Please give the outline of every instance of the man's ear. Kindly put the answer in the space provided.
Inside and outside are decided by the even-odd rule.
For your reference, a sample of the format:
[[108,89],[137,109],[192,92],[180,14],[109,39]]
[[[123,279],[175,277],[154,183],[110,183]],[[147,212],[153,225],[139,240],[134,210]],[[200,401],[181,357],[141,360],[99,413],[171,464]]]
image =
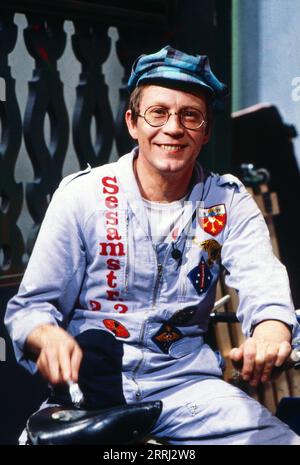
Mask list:
[[210,139],[211,133],[211,126],[209,123],[207,126],[206,124],[204,137],[203,139],[203,143],[204,145],[208,143]]
[[135,122],[133,121],[132,116],[132,112],[131,110],[127,110],[125,114],[125,119],[126,123],[129,133],[134,140],[136,140],[138,139],[137,126]]

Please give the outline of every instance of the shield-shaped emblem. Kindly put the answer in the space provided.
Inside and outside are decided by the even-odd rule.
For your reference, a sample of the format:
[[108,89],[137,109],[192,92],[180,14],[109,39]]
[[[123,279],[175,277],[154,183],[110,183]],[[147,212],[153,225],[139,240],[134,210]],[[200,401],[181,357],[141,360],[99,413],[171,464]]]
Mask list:
[[199,208],[198,220],[201,227],[204,231],[214,236],[218,235],[222,231],[226,224],[227,217],[225,205],[224,204],[220,204],[206,208]]
[[187,276],[190,280],[196,291],[197,291],[198,295],[201,295],[205,293],[208,289],[212,281],[213,277],[213,276],[208,267],[203,257],[202,256],[199,265],[194,268],[189,272]]

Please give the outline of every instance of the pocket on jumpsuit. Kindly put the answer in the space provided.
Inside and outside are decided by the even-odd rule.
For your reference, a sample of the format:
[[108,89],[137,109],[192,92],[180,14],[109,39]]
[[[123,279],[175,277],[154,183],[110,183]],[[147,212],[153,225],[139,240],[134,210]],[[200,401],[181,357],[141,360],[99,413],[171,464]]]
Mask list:
[[178,341],[174,342],[169,349],[169,355],[174,358],[180,358],[192,353],[193,352],[200,349],[203,345],[203,338],[200,336],[192,337],[188,337],[186,336]]
[[169,355],[174,358],[179,359],[183,357],[194,353],[195,359],[199,373],[221,377],[225,367],[225,362],[222,356],[219,351],[214,352],[208,344],[204,343],[203,338],[204,337],[199,336],[195,337],[185,337],[178,341],[173,343],[169,349]]

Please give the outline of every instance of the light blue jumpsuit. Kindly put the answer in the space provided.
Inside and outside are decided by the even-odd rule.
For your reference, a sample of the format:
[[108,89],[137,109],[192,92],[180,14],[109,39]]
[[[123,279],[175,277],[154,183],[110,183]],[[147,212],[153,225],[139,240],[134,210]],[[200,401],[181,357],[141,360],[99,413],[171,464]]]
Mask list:
[[[33,373],[36,365],[25,357],[23,350],[25,339],[33,329],[45,323],[59,324],[75,337],[90,329],[99,329],[114,336],[122,346],[121,375],[122,391],[127,403],[158,399],[163,400],[163,411],[152,434],[173,444],[300,444],[300,438],[259,404],[240,390],[222,381],[222,361],[203,341],[203,335],[207,329],[209,316],[215,301],[216,285],[221,267],[218,260],[211,261],[201,242],[214,239],[221,247],[221,261],[226,273],[227,284],[240,292],[238,315],[245,335],[249,336],[254,325],[266,319],[278,319],[290,326],[295,337],[299,330],[290,296],[286,270],[273,255],[265,222],[255,203],[239,180],[230,175],[204,175],[200,164],[195,167],[192,189],[181,219],[165,242],[155,246],[151,240],[147,216],[133,172],[132,162],[136,149],[115,163],[83,171],[65,178],[56,192],[48,209],[18,294],[8,303],[6,323],[11,336],[18,361]],[[171,255],[175,248],[181,252],[179,259]]]

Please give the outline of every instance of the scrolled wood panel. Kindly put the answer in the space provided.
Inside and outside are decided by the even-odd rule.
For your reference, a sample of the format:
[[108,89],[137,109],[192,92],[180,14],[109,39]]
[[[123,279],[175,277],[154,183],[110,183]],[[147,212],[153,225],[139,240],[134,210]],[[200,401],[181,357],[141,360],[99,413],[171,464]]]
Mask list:
[[0,75],[5,84],[5,88],[3,93],[5,98],[0,101],[0,212],[0,248],[1,252],[0,269],[0,285],[9,284],[14,277],[23,270],[23,263],[22,259],[24,251],[24,241],[20,230],[17,223],[21,210],[23,202],[23,187],[21,183],[16,183],[14,175],[15,166],[21,144],[22,132],[22,125],[20,111],[15,92],[15,81],[12,76],[10,67],[8,65],[9,54],[13,51],[17,40],[17,27],[13,20],[13,14],[3,14],[0,18]]
[[[72,37],[72,44],[75,56],[81,64],[82,70],[76,92],[76,101],[73,119],[73,138],[75,150],[80,163],[81,168],[85,168],[88,162],[93,166],[97,166],[108,162],[110,156],[114,135],[114,124],[112,112],[108,96],[108,87],[105,82],[102,70],[102,65],[107,59],[110,53],[111,41],[107,34],[108,26],[94,26],[74,23],[75,33]],[[95,145],[93,142],[91,132],[91,126],[92,118],[95,118],[96,126],[96,130]]]
[[[66,35],[63,29],[63,21],[27,15],[28,26],[24,31],[24,40],[28,51],[35,61],[32,79],[29,83],[29,93],[23,123],[25,144],[33,166],[34,174],[34,181],[26,185],[26,198],[29,211],[35,223],[27,242],[28,253],[30,253],[38,231],[51,197],[62,177],[62,169],[66,154],[69,138],[69,121],[63,91],[63,86],[57,68],[57,61],[63,54],[66,44]],[[50,123],[50,144],[46,142],[44,126],[46,115],[48,115]]]

